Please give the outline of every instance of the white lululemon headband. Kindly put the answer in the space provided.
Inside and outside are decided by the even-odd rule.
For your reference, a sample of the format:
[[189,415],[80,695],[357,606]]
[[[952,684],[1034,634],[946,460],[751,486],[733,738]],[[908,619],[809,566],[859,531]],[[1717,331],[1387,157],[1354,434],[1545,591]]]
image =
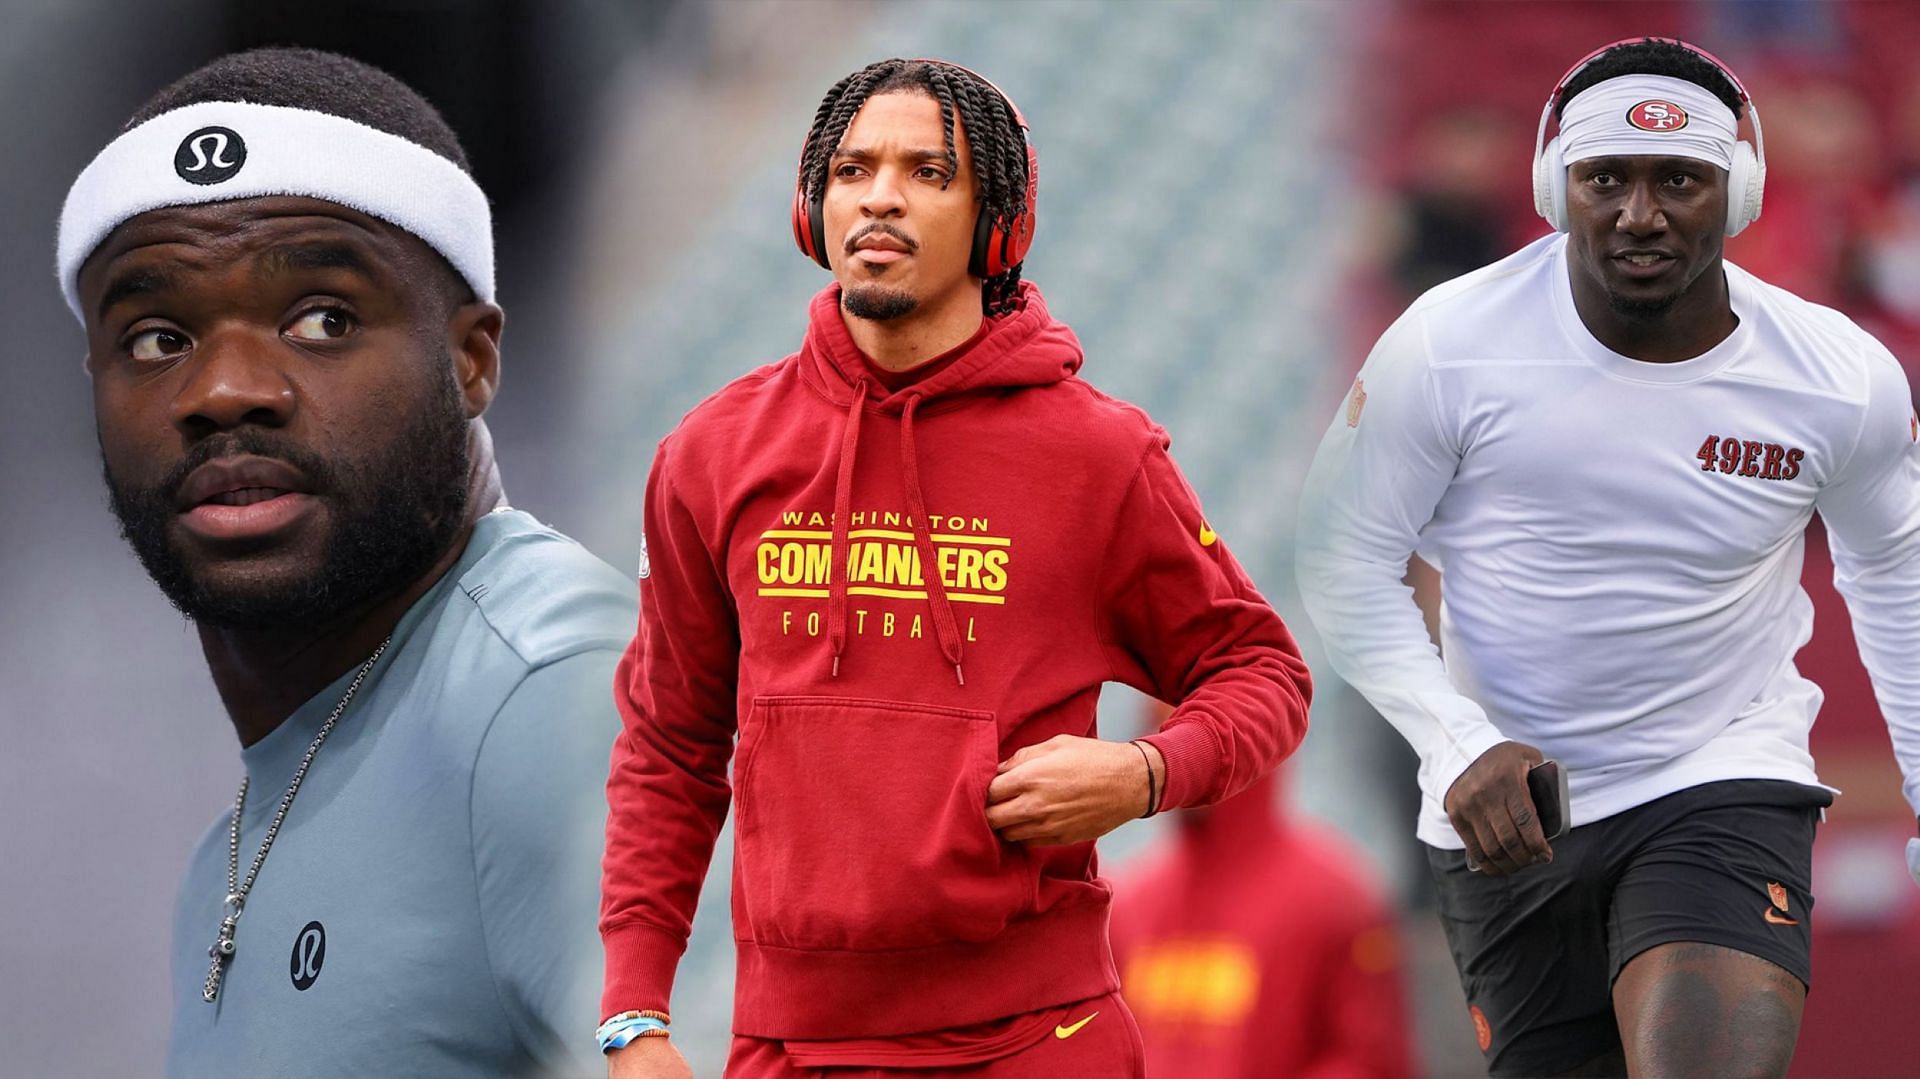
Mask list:
[[457,164],[412,141],[335,115],[303,109],[235,102],[209,102],[185,106],[148,120],[115,139],[85,168],[69,190],[60,220],[56,263],[63,293],[75,316],[85,321],[76,290],[80,267],[113,230],[131,218],[154,209],[266,196],[304,196],[337,203],[394,225],[421,239],[446,259],[482,301],[492,302],[495,294],[492,225],[488,201],[476,182]]
[[1738,121],[1731,109],[1713,93],[1691,81],[1652,74],[1628,74],[1594,84],[1567,103],[1559,121],[1561,159],[1567,164],[1603,156],[1654,155],[1698,159],[1731,171]]

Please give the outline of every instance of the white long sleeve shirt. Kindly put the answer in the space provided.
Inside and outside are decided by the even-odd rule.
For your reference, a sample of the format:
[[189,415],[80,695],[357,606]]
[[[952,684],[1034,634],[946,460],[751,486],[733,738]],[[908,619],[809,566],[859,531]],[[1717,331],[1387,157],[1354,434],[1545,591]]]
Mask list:
[[[1423,802],[1417,836],[1435,847],[1462,847],[1441,806],[1446,791],[1476,757],[1503,739],[1534,745],[1569,770],[1573,823],[1580,826],[1700,783],[1748,777],[1818,783],[1807,740],[1822,694],[1791,661],[1812,634],[1812,605],[1799,585],[1806,524],[1817,509],[1827,524],[1840,588],[1902,767],[1906,797],[1920,814],[1920,438],[1905,375],[1885,348],[1843,316],[1766,284],[1729,263],[1725,268],[1738,329],[1707,353],[1680,363],[1643,363],[1610,351],[1589,334],[1573,307],[1564,236],[1554,236],[1426,293],[1381,337],[1319,448],[1302,497],[1297,565],[1301,592],[1335,670],[1364,694],[1418,751]],[[1444,572],[1441,660],[1402,578],[1413,551]]]

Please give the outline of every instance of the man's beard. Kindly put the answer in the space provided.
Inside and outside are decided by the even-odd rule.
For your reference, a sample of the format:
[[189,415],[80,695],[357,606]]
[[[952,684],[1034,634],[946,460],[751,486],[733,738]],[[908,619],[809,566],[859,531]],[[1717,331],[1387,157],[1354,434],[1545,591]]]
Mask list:
[[[197,442],[163,480],[146,487],[123,486],[103,467],[111,505],[124,536],[153,580],[177,609],[200,626],[258,631],[323,621],[364,603],[400,592],[426,572],[443,555],[465,522],[468,499],[468,423],[449,359],[442,363],[433,398],[392,441],[361,460],[324,459],[269,428],[247,426]],[[277,458],[296,466],[326,500],[329,520],[323,553],[307,574],[236,586],[197,576],[191,563],[169,543],[168,530],[178,514],[174,494],[192,471],[210,460],[241,454]]]
[[903,290],[889,288],[875,284],[843,289],[842,300],[844,309],[854,317],[872,321],[886,321],[904,317],[918,308],[918,298]]
[[1626,297],[1608,288],[1607,295],[1610,306],[1614,312],[1626,318],[1638,321],[1652,321],[1662,316],[1678,301],[1684,290],[1674,292],[1664,296],[1644,299]]
[[1611,309],[1618,315],[1634,321],[1649,322],[1660,319],[1698,284],[1711,263],[1702,262],[1693,267],[1691,275],[1664,295],[1649,297],[1629,297],[1618,292],[1602,277],[1601,281]]

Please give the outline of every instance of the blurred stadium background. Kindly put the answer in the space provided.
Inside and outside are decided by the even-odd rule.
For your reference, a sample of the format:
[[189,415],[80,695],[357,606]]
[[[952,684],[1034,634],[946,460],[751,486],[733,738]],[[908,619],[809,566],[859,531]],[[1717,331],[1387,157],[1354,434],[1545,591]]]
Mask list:
[[[1859,318],[1910,361],[1920,356],[1920,69],[1920,9],[1894,2],[1559,3],[843,0],[364,0],[287,6],[239,0],[0,0],[0,216],[10,256],[0,263],[0,500],[0,912],[0,1074],[26,1076],[154,1075],[166,1030],[168,909],[186,853],[229,796],[239,760],[192,635],[121,546],[101,490],[80,341],[51,276],[54,224],[67,183],[151,91],[222,51],[274,42],[332,47],[393,70],[441,107],[466,143],[498,216],[508,378],[491,418],[511,498],[621,567],[637,560],[641,483],[655,443],[684,411],[729,378],[792,350],[823,274],[792,250],[786,222],[795,153],[821,93],[838,76],[882,55],[937,55],[983,70],[1022,105],[1044,161],[1039,236],[1027,273],[1088,347],[1087,379],[1155,414],[1219,529],[1316,655],[1289,573],[1292,503],[1311,451],[1374,334],[1421,288],[1496,258],[1544,230],[1528,206],[1527,161],[1541,98],[1567,65],[1595,46],[1636,33],[1678,34],[1727,58],[1761,103],[1770,167],[1765,219],[1729,249],[1750,270]],[[1818,841],[1817,975],[1794,1072],[1806,1076],[1900,1076],[1920,1042],[1905,1014],[1920,980],[1920,901],[1898,861],[1910,825],[1884,733],[1816,543],[1807,560],[1821,625],[1803,660],[1830,691],[1814,744],[1824,778],[1847,790]],[[1314,728],[1285,785],[1293,808],[1336,827],[1403,912],[1402,968],[1424,1074],[1478,1075],[1482,1065],[1412,841],[1413,759],[1390,727],[1322,672]],[[723,850],[676,993],[676,1036],[704,1076],[723,1060],[731,978]],[[1157,821],[1130,825],[1102,845],[1115,871],[1168,831]],[[1110,734],[1133,731],[1142,702],[1115,692],[1102,720]]]

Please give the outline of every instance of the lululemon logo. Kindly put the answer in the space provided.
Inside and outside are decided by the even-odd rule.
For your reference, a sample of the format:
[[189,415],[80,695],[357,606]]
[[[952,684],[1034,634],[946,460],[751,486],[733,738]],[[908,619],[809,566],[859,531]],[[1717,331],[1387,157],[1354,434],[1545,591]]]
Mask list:
[[189,182],[202,185],[218,184],[234,176],[244,164],[247,156],[246,145],[238,133],[226,127],[208,126],[197,130],[185,138],[177,149],[174,160],[176,174]]
[[324,961],[326,946],[324,926],[316,920],[306,924],[295,939],[290,959],[290,976],[295,989],[303,992],[313,985],[319,975]]

